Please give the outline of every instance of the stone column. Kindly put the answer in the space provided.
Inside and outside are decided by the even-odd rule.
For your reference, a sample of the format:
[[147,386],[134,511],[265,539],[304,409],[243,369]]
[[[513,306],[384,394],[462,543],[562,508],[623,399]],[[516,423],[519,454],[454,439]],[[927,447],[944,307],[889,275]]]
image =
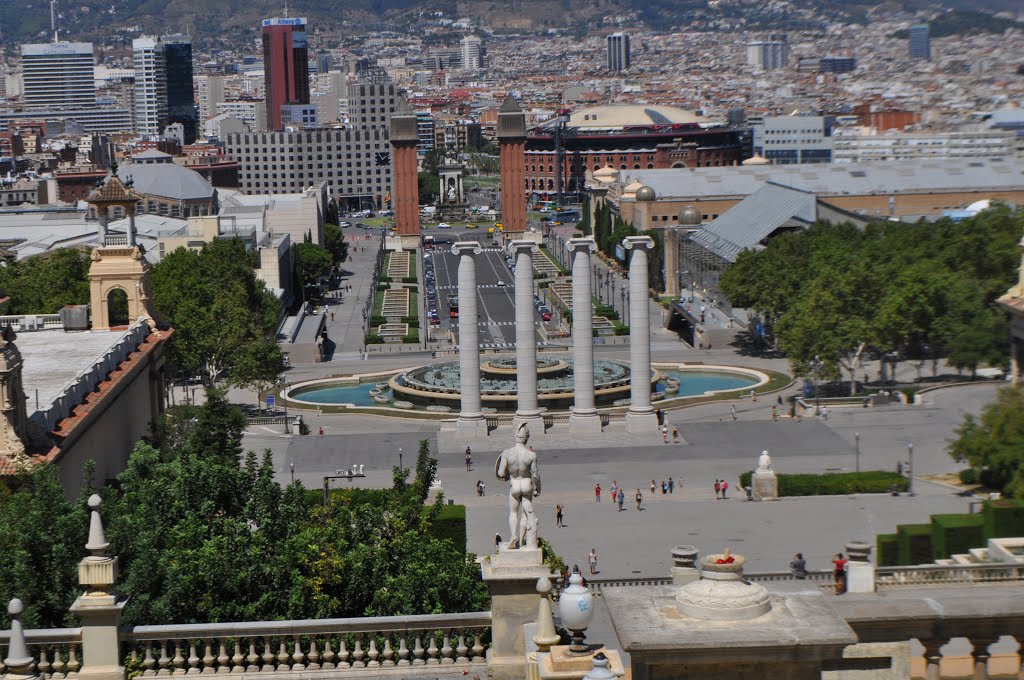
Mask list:
[[875,569],[870,560],[871,545],[861,541],[850,541],[846,546],[848,561],[846,566],[847,574],[847,592],[875,592]]
[[499,110],[496,133],[499,147],[501,186],[502,218],[505,234],[516,234],[527,231],[526,201],[526,174],[525,151],[526,130],[525,115],[516,100],[509,93]]
[[572,282],[573,319],[572,332],[574,368],[574,404],[570,417],[570,432],[574,434],[601,433],[601,423],[596,408],[594,380],[593,325],[593,294],[591,284],[591,253],[597,250],[593,237],[569,239],[568,248],[572,256]]
[[623,242],[623,246],[630,253],[629,276],[629,286],[631,390],[631,402],[626,418],[629,433],[652,433],[657,431],[657,418],[651,405],[650,356],[650,328],[648,292],[648,264],[647,251],[654,247],[653,239],[647,236],[629,236]]
[[416,147],[419,141],[415,114],[404,97],[399,100],[395,111],[391,117],[391,130],[390,139],[392,150],[392,203],[394,207],[396,230],[399,236],[418,237],[420,230],[419,203]]
[[98,238],[100,247],[104,246],[108,228],[109,216],[108,211],[109,209],[107,205],[103,204],[96,204],[96,208],[99,227],[98,230]]
[[475,257],[483,252],[479,243],[474,241],[456,242],[452,248],[452,252],[460,256],[458,272],[459,322],[459,351],[461,406],[457,426],[459,435],[486,436],[487,430],[481,409],[479,331],[477,312],[477,282]]
[[532,241],[514,240],[509,245],[509,252],[513,255],[515,264],[515,305],[517,381],[518,406],[515,418],[516,427],[523,422],[527,423],[531,434],[543,434],[544,428],[539,409],[538,394],[537,353],[535,323],[535,314],[533,304],[533,267],[532,254],[540,249]]

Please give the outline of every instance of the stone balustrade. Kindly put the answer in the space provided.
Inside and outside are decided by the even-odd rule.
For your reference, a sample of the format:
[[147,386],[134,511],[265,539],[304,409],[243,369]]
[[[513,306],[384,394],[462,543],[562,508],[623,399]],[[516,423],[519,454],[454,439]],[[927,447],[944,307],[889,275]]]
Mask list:
[[151,332],[146,318],[139,318],[115,344],[108,349],[89,366],[65,384],[57,394],[29,417],[32,421],[50,431],[55,430],[60,420],[69,416],[73,408],[83,403],[86,395],[94,391],[98,385],[142,344]]
[[[32,670],[42,678],[57,680],[77,678],[82,665],[81,661],[82,655],[82,633],[80,628],[67,628],[63,629],[41,629],[24,631],[28,648],[33,660]],[[4,662],[9,645],[10,632],[6,630],[0,630],[0,677],[8,673],[10,669],[6,668]]]
[[63,323],[59,314],[38,314],[34,315],[4,315],[0,316],[0,326],[11,326],[15,331],[20,332],[28,330],[42,330],[63,328]]
[[143,670],[143,677],[203,673],[299,672],[318,670],[351,670],[396,667],[441,665],[468,666],[485,663],[486,642],[491,622],[490,611],[438,615],[180,625],[139,626],[123,629],[121,635],[126,655]]
[[930,565],[883,567],[876,567],[875,585],[877,589],[913,586],[925,586],[939,584],[961,584],[1017,582],[1024,581],[1024,564],[1000,563],[981,563],[979,564],[947,565]]

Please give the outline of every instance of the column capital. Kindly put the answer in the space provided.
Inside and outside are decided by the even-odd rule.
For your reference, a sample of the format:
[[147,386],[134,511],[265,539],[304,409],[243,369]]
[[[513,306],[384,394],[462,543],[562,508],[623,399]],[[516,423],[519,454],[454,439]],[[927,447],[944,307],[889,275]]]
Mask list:
[[479,242],[473,241],[461,241],[453,244],[451,250],[452,253],[458,255],[468,255],[473,256],[481,254],[483,250]]
[[654,240],[649,236],[639,235],[637,236],[629,236],[624,239],[622,243],[623,246],[626,250],[639,249],[649,250],[654,248]]
[[521,253],[534,253],[539,252],[539,248],[534,241],[523,239],[511,240],[507,247],[509,253],[514,255]]
[[565,247],[572,253],[580,252],[591,253],[596,252],[597,248],[595,240],[591,237],[578,237],[574,238],[570,238]]

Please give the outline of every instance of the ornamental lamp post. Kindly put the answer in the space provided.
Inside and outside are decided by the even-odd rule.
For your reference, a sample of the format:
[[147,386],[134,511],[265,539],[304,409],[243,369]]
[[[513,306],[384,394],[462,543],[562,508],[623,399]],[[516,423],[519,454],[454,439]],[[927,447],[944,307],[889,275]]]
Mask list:
[[856,462],[856,472],[860,473],[861,469],[860,458],[861,454],[860,447],[860,437],[859,432],[854,432],[855,440]]
[[915,496],[916,494],[913,487],[913,480],[914,466],[913,457],[914,447],[912,442],[908,442],[907,446],[909,459],[908,464],[909,469],[907,470],[908,478],[908,492],[911,497]]

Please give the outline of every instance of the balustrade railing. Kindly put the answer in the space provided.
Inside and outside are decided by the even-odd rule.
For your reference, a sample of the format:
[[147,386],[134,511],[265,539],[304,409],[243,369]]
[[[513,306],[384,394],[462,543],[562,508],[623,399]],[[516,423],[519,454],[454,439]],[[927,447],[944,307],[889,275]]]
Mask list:
[[973,565],[929,565],[886,567],[877,567],[875,573],[875,584],[877,589],[897,587],[945,584],[966,584],[1011,582],[1024,580],[1024,564],[992,563],[984,563]]
[[491,622],[490,611],[439,615],[183,625],[141,626],[123,630],[121,637],[126,646],[125,653],[142,671],[143,677],[201,673],[236,673],[301,671],[443,665],[467,666],[484,663]]
[[[40,677],[49,680],[72,680],[78,677],[78,672],[82,665],[81,660],[82,654],[81,649],[82,639],[80,628],[42,629],[24,631],[30,654],[34,660],[32,668]],[[7,657],[10,632],[3,629],[0,633],[0,676],[4,675],[10,670],[5,667],[3,659]]]

